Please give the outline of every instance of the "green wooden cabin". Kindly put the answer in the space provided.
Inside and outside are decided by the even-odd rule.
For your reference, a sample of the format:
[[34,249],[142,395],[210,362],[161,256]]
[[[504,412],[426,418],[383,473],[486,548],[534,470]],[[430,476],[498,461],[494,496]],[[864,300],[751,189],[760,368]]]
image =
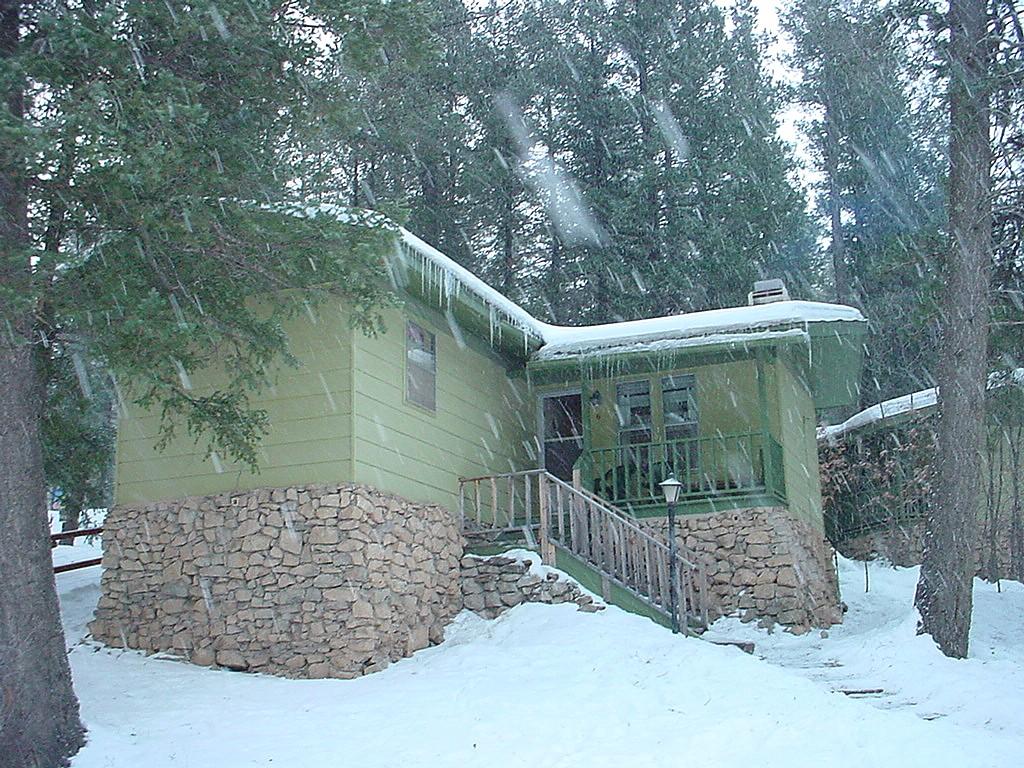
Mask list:
[[[694,513],[765,505],[785,506],[820,529],[822,518],[815,432],[817,410],[855,403],[866,322],[855,309],[827,304],[786,301],[585,328],[546,325],[410,233],[398,229],[398,244],[388,266],[404,301],[385,313],[386,332],[372,337],[352,329],[345,306],[324,306],[312,317],[297,318],[288,330],[300,368],[282,367],[255,403],[269,415],[270,431],[260,449],[260,470],[255,474],[203,453],[188,439],[177,439],[161,453],[155,450],[159,416],[133,409],[123,416],[118,436],[116,492],[118,504],[140,503],[255,488],[343,482],[365,483],[412,500],[438,503],[456,510],[460,479],[542,467],[567,480],[575,476],[588,489],[638,516],[663,514],[658,483],[671,473],[684,483],[683,511]],[[192,377],[196,389],[216,386],[215,373]]]

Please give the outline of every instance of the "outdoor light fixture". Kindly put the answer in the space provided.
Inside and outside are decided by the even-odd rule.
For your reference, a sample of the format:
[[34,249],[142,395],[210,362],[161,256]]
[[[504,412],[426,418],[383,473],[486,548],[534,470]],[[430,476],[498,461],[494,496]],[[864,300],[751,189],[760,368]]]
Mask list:
[[680,493],[683,484],[674,477],[674,475],[670,475],[668,478],[659,484],[663,492],[667,504],[674,505],[678,500]]
[[670,612],[671,629],[673,633],[679,633],[678,602],[679,587],[678,580],[678,573],[676,565],[677,557],[677,543],[675,531],[675,505],[678,500],[683,484],[676,479],[674,475],[671,475],[659,484],[663,492],[667,504],[668,522],[668,541],[669,549],[668,560],[669,572]]

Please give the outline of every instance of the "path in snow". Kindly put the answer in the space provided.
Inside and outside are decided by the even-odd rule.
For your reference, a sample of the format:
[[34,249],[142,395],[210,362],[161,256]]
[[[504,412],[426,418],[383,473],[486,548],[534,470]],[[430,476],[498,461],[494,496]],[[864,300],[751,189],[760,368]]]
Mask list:
[[[858,636],[855,620],[827,640],[758,634],[759,649],[805,662],[796,671],[699,640],[676,637],[649,621],[611,607],[597,614],[580,613],[571,605],[520,605],[493,622],[462,613],[441,646],[423,650],[379,673],[352,681],[292,680],[200,668],[174,660],[100,648],[80,639],[98,595],[98,567],[57,576],[76,685],[90,741],[73,762],[73,768],[245,768],[354,768],[486,765],[490,768],[605,767],[651,768],[699,762],[717,768],[760,766],[859,768],[899,764],[903,768],[991,768],[1019,765],[1024,749],[1024,730],[1010,726],[1024,707],[1024,687],[1009,679],[1010,668],[1020,671],[1018,626],[1009,620],[984,631],[994,659],[973,659],[968,665],[1003,664],[1009,674],[996,699],[970,691],[975,719],[989,712],[989,724],[952,716],[929,722],[907,711],[885,711],[827,690],[831,683],[806,679],[816,661],[841,656],[851,672],[857,654],[935,662],[901,631],[900,617],[880,608]],[[960,688],[969,678],[935,663],[933,688]],[[81,560],[80,547],[61,548],[54,558]],[[877,653],[865,647],[876,640],[884,645]],[[942,697],[928,706],[947,707]]]
[[919,568],[894,568],[880,561],[868,564],[869,592],[865,592],[864,563],[840,558],[840,582],[842,595],[849,608],[842,625],[832,628],[824,639],[816,631],[799,638],[780,631],[769,632],[731,618],[717,621],[706,636],[710,639],[727,638],[755,642],[756,654],[775,665],[787,668],[833,691],[883,690],[858,696],[879,709],[906,709],[924,719],[946,718],[959,725],[1009,733],[1024,733],[1024,628],[1024,584],[1004,581],[1000,586],[975,580],[970,659],[960,661],[945,658],[929,638],[916,636],[917,613],[912,604]]

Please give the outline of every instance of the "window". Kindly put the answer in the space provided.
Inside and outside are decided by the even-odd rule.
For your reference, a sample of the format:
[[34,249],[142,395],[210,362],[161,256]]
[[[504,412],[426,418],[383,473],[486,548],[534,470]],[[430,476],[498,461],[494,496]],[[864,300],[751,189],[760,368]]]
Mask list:
[[619,443],[623,445],[652,442],[652,431],[650,381],[623,382],[617,386],[617,398],[616,407],[619,424]]
[[665,439],[669,441],[694,438],[698,437],[698,420],[695,396],[696,390],[694,375],[675,375],[663,377],[661,381],[664,418]]
[[432,411],[436,411],[436,348],[434,335],[413,322],[408,322],[406,328],[406,397],[407,401]]

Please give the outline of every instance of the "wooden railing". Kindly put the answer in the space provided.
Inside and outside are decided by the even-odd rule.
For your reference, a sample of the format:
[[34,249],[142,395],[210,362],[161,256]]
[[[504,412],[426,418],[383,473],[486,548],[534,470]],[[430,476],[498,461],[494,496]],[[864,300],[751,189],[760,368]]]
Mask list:
[[[103,527],[94,527],[92,528],[78,529],[51,534],[50,538],[51,542],[51,548],[54,547],[63,540],[69,539],[74,540],[75,538],[102,534]],[[54,574],[80,569],[101,564],[102,558],[92,558],[87,560],[59,565],[53,567]]]
[[459,510],[463,531],[494,535],[526,529],[534,536],[540,522],[541,476],[547,473],[542,469],[460,479],[459,496]]
[[694,563],[684,550],[676,556],[674,574],[669,564],[669,547],[662,538],[647,531],[634,519],[589,491],[555,477],[542,469],[460,480],[460,511],[463,529],[467,536],[497,539],[502,533],[523,531],[529,540],[535,536],[543,562],[555,565],[558,548],[585,562],[600,572],[608,587],[613,584],[625,589],[670,620],[672,583],[675,579],[678,624],[687,631],[697,625],[707,625],[706,576],[702,565]]
[[623,445],[591,450],[582,457],[578,467],[598,495],[618,504],[633,506],[663,504],[659,483],[673,474],[683,485],[681,501],[759,493],[774,495],[781,500],[785,499],[781,446],[770,436],[761,431],[677,440]]

